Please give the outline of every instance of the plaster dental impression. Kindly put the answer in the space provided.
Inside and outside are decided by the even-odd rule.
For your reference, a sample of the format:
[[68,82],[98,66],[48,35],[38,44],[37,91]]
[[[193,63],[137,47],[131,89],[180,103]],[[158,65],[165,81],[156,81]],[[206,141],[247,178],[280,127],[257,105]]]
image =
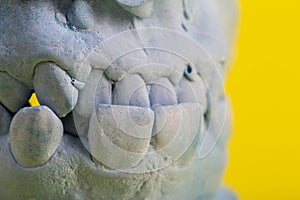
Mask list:
[[[0,0],[0,116],[0,199],[16,200],[31,199],[83,199],[87,200],[106,199],[176,199],[231,200],[236,198],[231,192],[223,187],[220,182],[226,162],[226,143],[231,132],[230,110],[224,90],[223,82],[235,31],[236,7],[234,0],[46,0]],[[40,105],[32,106],[27,102],[34,93]]]

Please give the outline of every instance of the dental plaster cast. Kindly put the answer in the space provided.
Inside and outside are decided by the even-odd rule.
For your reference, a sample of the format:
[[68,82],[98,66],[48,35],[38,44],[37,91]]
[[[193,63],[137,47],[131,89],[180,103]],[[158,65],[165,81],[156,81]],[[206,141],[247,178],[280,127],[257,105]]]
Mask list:
[[[234,0],[0,0],[0,183],[0,199],[14,200],[37,199],[82,199],[86,200],[107,199],[199,199],[208,200],[217,199],[228,200],[235,199],[234,195],[220,185],[227,158],[226,153],[226,144],[230,131],[230,111],[223,87],[223,81],[235,30],[236,14],[236,6]],[[41,106],[30,107],[28,100],[35,91]]]

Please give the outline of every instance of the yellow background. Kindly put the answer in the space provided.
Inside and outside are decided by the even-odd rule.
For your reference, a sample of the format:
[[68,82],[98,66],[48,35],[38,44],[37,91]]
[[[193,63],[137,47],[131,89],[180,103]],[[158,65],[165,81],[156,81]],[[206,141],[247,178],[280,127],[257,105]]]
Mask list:
[[294,0],[284,1],[280,0],[240,0],[240,27],[235,60],[229,72],[229,78],[227,82],[227,89],[232,102],[234,114],[234,130],[229,147],[229,164],[223,181],[236,191],[242,200],[261,200],[276,199],[289,200],[300,199],[300,88],[300,38],[300,0]]
[[[241,200],[300,200],[300,88],[300,38],[300,0],[294,0],[285,1],[279,0],[240,0],[240,18],[239,35],[237,43],[236,57],[229,72],[229,78],[227,82],[227,91],[232,101],[234,118],[234,130],[229,147],[229,162],[224,179],[224,183],[235,190]],[[38,103],[33,100],[33,104]]]

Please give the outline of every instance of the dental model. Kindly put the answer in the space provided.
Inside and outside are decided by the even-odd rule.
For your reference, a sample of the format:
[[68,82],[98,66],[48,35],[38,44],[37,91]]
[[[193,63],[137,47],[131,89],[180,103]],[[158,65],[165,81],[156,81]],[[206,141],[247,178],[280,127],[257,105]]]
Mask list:
[[[210,200],[217,199],[228,200],[235,199],[234,195],[219,185],[226,162],[226,142],[230,133],[230,111],[223,87],[223,80],[226,69],[226,59],[230,59],[230,50],[234,34],[236,13],[234,0],[25,0],[0,0],[0,194],[0,199],[14,200],[37,199],[82,199],[86,200],[107,199],[197,199]],[[37,96],[40,106],[30,106],[27,102],[34,92]]]

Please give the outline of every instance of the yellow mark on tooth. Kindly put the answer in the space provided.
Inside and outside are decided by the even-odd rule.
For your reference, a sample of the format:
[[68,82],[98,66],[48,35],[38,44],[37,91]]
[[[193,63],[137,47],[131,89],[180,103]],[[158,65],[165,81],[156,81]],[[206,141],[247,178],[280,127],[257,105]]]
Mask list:
[[37,98],[35,93],[33,93],[30,98],[29,101],[28,101],[31,106],[40,106],[40,104]]

